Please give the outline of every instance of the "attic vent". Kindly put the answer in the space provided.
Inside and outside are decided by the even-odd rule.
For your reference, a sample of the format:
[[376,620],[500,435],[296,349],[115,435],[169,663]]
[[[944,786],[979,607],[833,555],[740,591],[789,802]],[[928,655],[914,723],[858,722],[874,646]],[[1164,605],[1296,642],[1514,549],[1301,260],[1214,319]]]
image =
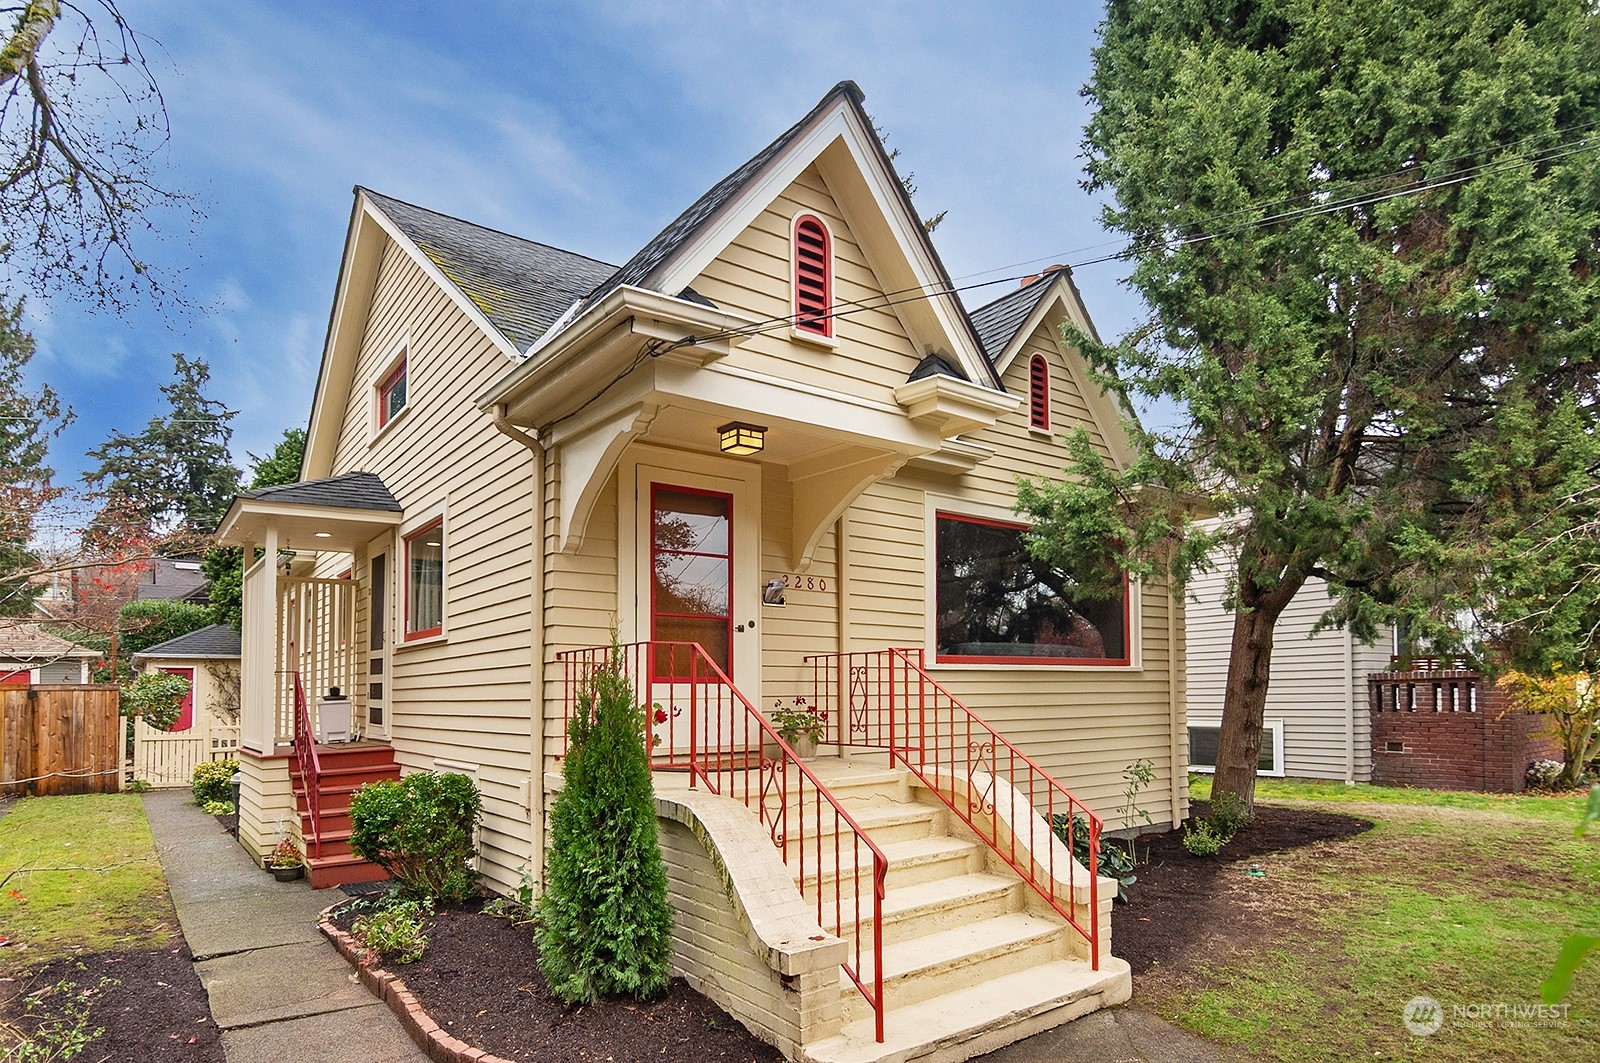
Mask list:
[[1035,354],[1030,361],[1029,383],[1030,395],[1030,427],[1047,432],[1050,427],[1049,371],[1046,361],[1042,355]]
[[828,338],[833,335],[832,318],[828,315],[831,308],[831,242],[827,228],[821,220],[810,214],[797,219],[793,237],[794,260],[794,298],[795,328]]

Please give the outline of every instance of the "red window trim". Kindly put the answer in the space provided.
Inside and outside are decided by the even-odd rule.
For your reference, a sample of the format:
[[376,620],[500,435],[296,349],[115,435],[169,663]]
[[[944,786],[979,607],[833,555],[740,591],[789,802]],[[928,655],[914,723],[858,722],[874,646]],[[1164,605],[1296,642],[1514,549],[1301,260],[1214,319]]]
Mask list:
[[413,540],[435,530],[442,531],[443,519],[440,517],[403,537],[405,562],[404,577],[405,592],[403,622],[403,641],[407,642],[441,635],[444,610],[443,594],[444,586],[443,572],[444,540],[441,535],[440,612],[440,624],[431,628],[411,630],[412,615],[411,610],[411,548]]
[[[731,493],[667,483],[651,482],[650,512],[651,528],[649,549],[652,576],[651,580],[649,628],[651,642],[655,641],[657,617],[661,615],[684,618],[710,618],[703,614],[658,613],[656,601],[657,586],[654,578],[656,551],[654,528],[658,492],[663,489],[689,494],[726,499],[728,507],[728,545],[726,554],[712,554],[697,552],[699,556],[726,557],[729,566],[730,598],[726,620],[728,653],[726,673],[731,679],[735,674],[735,650],[733,613],[734,521],[734,499]],[[656,676],[655,682],[688,683],[692,681],[689,676]],[[702,683],[714,682],[716,677],[708,675],[701,679]]]
[[1050,431],[1050,380],[1048,364],[1042,354],[1034,354],[1030,360],[1029,372],[1030,406],[1030,427],[1043,431]]
[[825,222],[813,214],[803,214],[795,219],[792,234],[792,277],[794,328],[826,338],[833,337],[833,266],[831,233]]
[[388,410],[388,397],[401,379],[407,377],[408,363],[408,352],[406,352],[392,369],[382,380],[378,386],[378,428],[383,428],[409,404],[409,391],[406,397],[406,402],[392,416]]
[[[1122,620],[1125,655],[1120,658],[1058,658],[1023,656],[966,656],[941,654],[938,649],[937,632],[933,633],[935,663],[954,665],[1020,665],[1042,667],[1077,667],[1130,666],[1132,661],[1130,580],[1124,573]],[[935,577],[939,561],[937,554],[937,523],[940,518],[1028,532],[1030,526],[1021,523],[939,510],[935,510]]]

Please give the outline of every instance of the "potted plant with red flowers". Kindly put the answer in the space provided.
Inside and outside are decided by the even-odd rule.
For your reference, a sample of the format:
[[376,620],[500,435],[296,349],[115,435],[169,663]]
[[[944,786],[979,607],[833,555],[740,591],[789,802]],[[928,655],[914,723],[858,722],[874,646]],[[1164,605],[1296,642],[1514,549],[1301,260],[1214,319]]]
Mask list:
[[290,881],[300,878],[304,871],[304,862],[301,852],[292,840],[286,836],[263,862],[265,867],[277,881]]

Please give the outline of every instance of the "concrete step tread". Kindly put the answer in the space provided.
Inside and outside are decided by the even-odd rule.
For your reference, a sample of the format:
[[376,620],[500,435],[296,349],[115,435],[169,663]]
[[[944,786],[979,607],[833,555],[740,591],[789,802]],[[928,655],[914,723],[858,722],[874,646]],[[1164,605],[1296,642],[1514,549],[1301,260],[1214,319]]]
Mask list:
[[[1058,919],[1050,919],[1024,912],[1015,912],[883,946],[883,971],[885,979],[905,977],[926,971],[940,970],[986,956],[1004,953],[1028,943],[1045,940],[1062,933],[1065,923]],[[870,960],[863,956],[863,977],[870,977]],[[841,983],[854,993],[854,986],[841,976]]]
[[889,1011],[885,1017],[885,1043],[875,1043],[874,1019],[869,1017],[848,1022],[837,1036],[807,1046],[804,1055],[810,1063],[895,1063],[921,1059],[962,1059],[989,1051],[1087,1013],[1128,999],[1132,981],[1126,961],[1108,957],[1095,972],[1085,960],[1060,960],[994,978]]
[[[891,867],[909,867],[921,863],[934,862],[965,853],[969,854],[980,847],[981,843],[941,835],[890,842],[879,846]],[[820,870],[825,877],[839,868],[849,870],[859,865],[869,874],[873,856],[869,848],[862,844],[858,861],[853,846],[841,851],[836,865],[832,846],[824,846]],[[815,878],[816,866],[810,858],[805,863],[807,881]],[[798,881],[800,877],[800,860],[791,860],[791,873]]]

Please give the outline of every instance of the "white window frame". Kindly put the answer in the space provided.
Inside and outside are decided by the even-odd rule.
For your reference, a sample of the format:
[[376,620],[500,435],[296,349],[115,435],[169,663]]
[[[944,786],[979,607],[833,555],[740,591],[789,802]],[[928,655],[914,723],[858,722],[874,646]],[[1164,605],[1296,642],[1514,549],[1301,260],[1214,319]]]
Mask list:
[[[410,345],[409,336],[404,336],[396,343],[382,363],[383,369],[371,378],[368,390],[370,395],[372,432],[371,437],[374,444],[391,430],[412,408],[412,386],[409,370],[409,357]],[[405,371],[406,385],[406,396],[404,404],[385,420],[383,385],[402,367]]]
[[[1284,718],[1270,716],[1263,719],[1264,743],[1266,737],[1265,732],[1271,732],[1274,771],[1257,771],[1257,777],[1282,778],[1286,776],[1284,756],[1285,737]],[[1216,729],[1220,734],[1221,716],[1210,717],[1191,717],[1186,721],[1185,738],[1185,750],[1187,755],[1189,728]],[[1188,771],[1199,774],[1215,774],[1215,766],[1198,765],[1191,762],[1188,766]]]
[[[449,586],[448,569],[451,550],[448,513],[441,507],[403,527],[398,537],[398,549],[390,558],[399,557],[396,569],[398,599],[396,613],[399,629],[392,645],[393,650],[402,651],[407,648],[447,640],[449,632]],[[411,632],[410,569],[410,545],[412,540],[436,527],[441,536],[440,599],[440,623],[438,629],[424,628],[425,635]]]

